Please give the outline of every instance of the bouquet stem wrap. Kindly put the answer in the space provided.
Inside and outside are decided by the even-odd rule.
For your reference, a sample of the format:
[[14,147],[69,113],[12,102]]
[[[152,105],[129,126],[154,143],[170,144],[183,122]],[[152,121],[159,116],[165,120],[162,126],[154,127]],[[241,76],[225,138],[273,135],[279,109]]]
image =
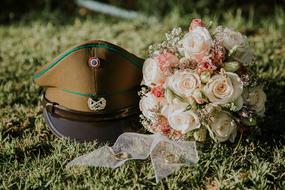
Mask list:
[[199,159],[195,141],[175,141],[171,140],[164,136],[158,134],[146,135],[135,133],[125,133],[120,135],[115,143],[112,147],[106,145],[90,153],[81,156],[75,159],[68,163],[67,167],[76,166],[88,166],[103,167],[116,168],[120,166],[129,160],[139,159],[143,160],[148,158],[150,156],[153,167],[154,167],[156,182],[165,177],[166,177],[184,165],[192,165],[197,164]]

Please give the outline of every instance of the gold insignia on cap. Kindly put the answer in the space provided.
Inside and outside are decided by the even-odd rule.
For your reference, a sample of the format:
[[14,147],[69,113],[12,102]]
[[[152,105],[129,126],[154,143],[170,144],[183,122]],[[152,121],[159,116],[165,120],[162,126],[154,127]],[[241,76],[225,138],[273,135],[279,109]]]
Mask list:
[[105,109],[106,105],[107,102],[105,98],[102,97],[97,100],[93,100],[92,98],[88,98],[88,106],[90,110],[95,111],[99,111]]

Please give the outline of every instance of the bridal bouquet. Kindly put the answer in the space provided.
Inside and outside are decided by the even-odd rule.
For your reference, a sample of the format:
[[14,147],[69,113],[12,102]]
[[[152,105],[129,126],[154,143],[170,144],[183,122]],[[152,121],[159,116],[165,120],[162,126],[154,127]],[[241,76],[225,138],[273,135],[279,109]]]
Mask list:
[[254,62],[254,55],[247,42],[247,38],[240,33],[220,26],[210,32],[203,22],[199,19],[194,19],[191,23],[188,32],[183,33],[181,28],[175,28],[170,32],[166,34],[166,40],[159,44],[152,45],[149,49],[151,55],[146,60],[143,67],[143,79],[142,83],[143,87],[139,93],[141,97],[140,106],[142,113],[141,118],[141,122],[146,129],[153,133],[157,133],[168,137],[172,139],[194,139],[198,141],[204,141],[209,136],[216,141],[223,142],[228,140],[233,142],[238,131],[243,132],[249,130],[251,126],[255,126],[257,118],[264,117],[266,96],[263,89],[250,69],[250,67]]
[[238,131],[242,132],[247,131],[256,124],[257,119],[264,116],[266,96],[250,67],[254,64],[254,56],[252,51],[249,47],[245,36],[238,32],[233,31],[227,28],[219,27],[210,32],[200,19],[193,19],[187,33],[182,33],[181,28],[174,28],[171,32],[166,34],[166,41],[150,47],[150,56],[143,65],[143,86],[139,94],[141,98],[140,102],[141,116],[141,122],[145,128],[155,134],[122,133],[112,147],[104,146],[92,152],[75,159],[69,163],[68,167],[76,165],[84,165],[102,167],[117,168],[129,160],[150,158],[155,172],[155,178],[157,182],[161,179],[169,175],[184,165],[196,165],[199,160],[198,152],[196,146],[196,141],[205,141],[209,136],[217,142],[234,141]]

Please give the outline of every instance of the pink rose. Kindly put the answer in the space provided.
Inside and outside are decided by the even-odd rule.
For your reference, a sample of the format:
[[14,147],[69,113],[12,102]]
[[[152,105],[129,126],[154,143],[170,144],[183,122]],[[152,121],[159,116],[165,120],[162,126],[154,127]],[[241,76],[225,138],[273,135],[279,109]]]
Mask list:
[[175,67],[179,63],[179,59],[174,55],[170,53],[166,52],[166,53],[161,54],[156,57],[155,56],[155,60],[159,63],[159,67],[162,72],[167,73],[171,70],[171,68]]
[[156,121],[149,126],[149,130],[153,133],[157,133],[161,134],[170,138],[177,138],[175,139],[181,138],[183,134],[179,131],[175,130],[172,128],[170,126],[167,118],[161,115],[161,116],[158,117]]
[[189,30],[190,31],[196,27],[196,26],[205,27],[205,26],[201,19],[195,18],[197,19],[194,19],[192,20],[190,25]]
[[155,96],[159,98],[160,97],[164,97],[164,93],[165,91],[163,87],[161,86],[155,86],[157,87],[153,87],[151,90],[151,93]]
[[212,64],[211,60],[207,59],[202,59],[198,66],[197,67],[197,72],[200,73],[201,73],[205,71],[209,71],[211,73],[216,69],[218,68],[216,66]]

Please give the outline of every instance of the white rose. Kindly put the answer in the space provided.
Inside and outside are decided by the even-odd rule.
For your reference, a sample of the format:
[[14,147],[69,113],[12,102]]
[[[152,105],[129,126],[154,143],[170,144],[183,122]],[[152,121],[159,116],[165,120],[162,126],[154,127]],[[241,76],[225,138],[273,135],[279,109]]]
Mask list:
[[253,63],[255,59],[255,56],[253,52],[250,48],[244,48],[242,52],[241,50],[240,52],[239,47],[236,52],[236,53],[233,54],[233,58],[238,61],[244,64],[245,65],[249,65]]
[[212,103],[217,104],[225,104],[230,102],[234,102],[236,99],[240,97],[243,91],[243,85],[241,80],[237,74],[229,72],[224,72],[226,73],[214,75],[204,87],[204,93]]
[[166,117],[168,120],[170,127],[176,130],[181,132],[183,134],[187,133],[187,132],[200,127],[200,124],[198,116],[193,112],[194,111],[188,110],[186,111],[187,104],[177,103],[175,104],[171,104],[167,105],[162,108],[162,115]]
[[142,97],[139,103],[140,110],[141,110],[143,115],[148,119],[152,121],[154,121],[156,117],[156,113],[153,111],[158,107],[156,106],[160,106],[160,102],[159,102],[157,97],[156,97],[150,93],[147,93],[146,95]]
[[185,35],[182,41],[183,46],[183,50],[186,58],[198,59],[199,60],[200,59],[209,53],[212,41],[212,39],[208,31],[205,27],[197,26],[195,27]]
[[231,50],[234,48],[236,48],[236,52],[233,56],[236,60],[247,65],[251,63],[254,59],[254,55],[252,51],[250,49],[248,44],[247,37],[238,32],[236,32],[228,28],[226,28],[218,27],[216,30],[216,37],[220,40],[222,41],[223,45],[227,50]]
[[201,82],[198,74],[191,70],[186,70],[180,71],[181,70],[177,71],[167,79],[166,83],[166,87],[170,88],[173,92],[181,96],[188,97],[192,95],[196,88],[197,89],[201,84]]
[[235,122],[231,117],[230,114],[224,111],[219,111],[221,112],[217,112],[211,117],[212,121],[210,122],[210,126],[212,131],[214,134],[214,138],[218,140],[219,142],[223,142],[228,140],[232,142],[234,142],[236,136],[237,130],[237,126]]
[[243,92],[243,96],[244,98],[246,103],[253,107],[257,114],[257,115],[262,116],[264,116],[265,110],[266,95],[261,86],[256,87],[251,89],[245,89],[244,94]]
[[230,50],[236,46],[237,47],[241,50],[248,47],[247,39],[246,36],[242,35],[240,32],[236,32],[228,28],[226,28],[222,31],[221,36],[222,34],[221,39],[223,44],[226,49]]
[[159,84],[163,83],[163,82],[165,78],[164,74],[161,71],[159,67],[159,64],[155,59],[149,58],[145,60],[143,67],[143,81],[145,85],[150,86],[154,86],[155,84]]

